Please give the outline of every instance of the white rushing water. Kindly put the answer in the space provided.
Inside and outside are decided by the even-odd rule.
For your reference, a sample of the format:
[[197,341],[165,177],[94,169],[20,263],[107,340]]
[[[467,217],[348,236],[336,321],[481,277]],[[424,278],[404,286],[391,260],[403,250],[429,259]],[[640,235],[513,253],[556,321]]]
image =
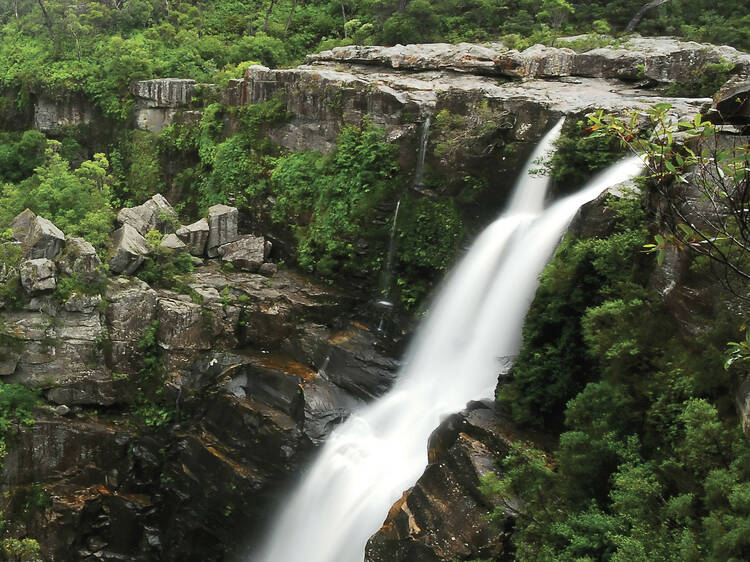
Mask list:
[[[478,237],[475,243],[446,282],[414,339],[396,384],[386,395],[353,415],[332,433],[317,459],[281,513],[258,560],[265,562],[362,562],[367,539],[381,526],[391,505],[419,478],[427,463],[427,438],[445,416],[464,408],[468,401],[492,396],[499,369],[499,358],[517,354],[523,321],[536,289],[538,276],[578,208],[610,186],[637,175],[642,165],[638,158],[617,163],[576,194],[562,200],[542,211],[548,181],[527,180],[525,171],[515,192],[531,189],[538,192],[528,197],[513,197],[513,205]],[[542,142],[547,153],[557,133],[553,129]]]

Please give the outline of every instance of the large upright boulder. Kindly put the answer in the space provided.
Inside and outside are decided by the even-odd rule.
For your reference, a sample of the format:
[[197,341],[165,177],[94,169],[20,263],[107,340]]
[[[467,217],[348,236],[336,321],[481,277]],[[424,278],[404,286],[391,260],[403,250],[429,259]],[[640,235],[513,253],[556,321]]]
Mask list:
[[173,224],[177,223],[178,219],[176,212],[165,198],[160,194],[156,194],[144,203],[135,207],[124,208],[119,211],[117,217],[118,224],[123,225],[128,224],[137,230],[141,235],[145,236],[150,230],[154,229],[164,232],[170,229]]
[[55,264],[50,259],[44,258],[37,258],[22,262],[19,269],[21,282],[26,291],[33,294],[56,289],[56,279],[55,275],[56,271]]
[[32,259],[39,259],[43,258],[54,260],[59,256],[63,249],[66,239],[62,231],[55,226],[52,222],[40,216],[36,216],[30,224],[27,235],[22,243],[25,255]]
[[150,251],[146,239],[140,234],[136,228],[126,223],[112,234],[112,240],[113,252],[109,262],[110,271],[116,274],[122,274],[131,275],[136,271]]
[[238,208],[220,204],[210,207],[208,213],[208,218],[209,232],[207,246],[207,251],[208,257],[216,258],[219,254],[218,250],[220,246],[233,242],[239,238],[238,231]]
[[191,254],[197,257],[201,257],[205,254],[209,233],[209,222],[205,219],[202,219],[189,225],[183,226],[176,231],[176,235],[187,245]]

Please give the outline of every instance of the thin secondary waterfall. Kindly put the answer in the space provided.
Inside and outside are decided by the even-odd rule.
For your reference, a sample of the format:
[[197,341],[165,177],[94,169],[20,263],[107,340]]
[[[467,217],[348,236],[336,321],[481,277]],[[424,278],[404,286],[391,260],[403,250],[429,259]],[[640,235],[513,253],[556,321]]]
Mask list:
[[[286,505],[258,559],[263,562],[362,562],[366,542],[382,523],[391,505],[415,482],[427,464],[427,440],[444,416],[462,409],[468,401],[492,396],[499,369],[499,358],[517,354],[522,323],[537,286],[537,278],[577,209],[608,187],[637,175],[642,163],[634,158],[613,166],[578,193],[564,199],[542,212],[543,193],[538,199],[538,209],[511,208],[483,232],[445,284],[413,342],[398,380],[390,392],[354,415],[334,431],[296,493]],[[518,184],[516,191],[528,188],[525,177]],[[546,182],[542,182],[531,189],[546,191]]]
[[[381,299],[376,304],[382,311],[378,331],[382,331],[387,313],[393,308],[393,303],[390,301],[393,269],[397,243],[396,236],[399,213],[403,196],[403,193],[397,201],[392,221],[387,252],[379,289]],[[425,162],[432,116],[427,115],[422,125],[420,138],[420,142],[415,173],[412,185],[417,188],[421,187],[423,183]]]

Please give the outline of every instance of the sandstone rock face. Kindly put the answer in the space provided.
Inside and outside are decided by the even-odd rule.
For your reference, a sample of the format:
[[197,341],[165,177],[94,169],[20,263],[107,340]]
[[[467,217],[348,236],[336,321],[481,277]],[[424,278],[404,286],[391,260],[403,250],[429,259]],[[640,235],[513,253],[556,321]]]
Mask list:
[[480,478],[495,469],[495,459],[507,454],[509,443],[517,437],[509,433],[507,420],[503,420],[493,403],[489,405],[474,403],[471,409],[446,419],[431,437],[430,463],[415,485],[392,507],[383,526],[367,543],[365,558],[366,562],[448,562],[459,559],[487,558],[498,561],[504,553],[503,540],[510,528],[492,527],[487,518],[493,507],[492,502],[479,491]]
[[24,250],[24,254],[28,256],[32,259],[43,258],[55,260],[62,251],[66,240],[65,236],[51,221],[39,216],[35,216],[31,222],[27,233],[22,244]]
[[123,225],[128,224],[137,230],[141,235],[145,236],[150,230],[155,229],[165,233],[169,227],[177,222],[177,213],[165,198],[160,194],[156,194],[146,202],[138,206],[129,208],[124,208],[119,211],[117,217],[118,224]]
[[56,288],[56,270],[54,262],[46,258],[35,259],[27,260],[21,263],[19,268],[21,283],[26,291],[33,294],[52,290]]
[[443,44],[399,45],[391,47],[348,45],[307,57],[308,64],[331,62],[374,65],[396,69],[417,71],[432,70],[448,70],[471,74],[531,78],[577,76],[596,78],[613,78],[631,80],[647,77],[662,82],[677,81],[701,66],[726,60],[735,64],[738,72],[746,72],[750,67],[750,55],[732,48],[681,41],[671,38],[632,38],[617,48],[601,48],[579,53],[567,48],[557,48],[535,45],[521,52],[510,50],[500,43],[481,45],[462,43],[457,45]]
[[232,207],[225,205],[215,205],[209,208],[208,217],[209,233],[207,243],[207,253],[208,257],[217,257],[219,254],[218,250],[220,246],[234,241],[239,238],[238,231],[238,219],[239,215],[236,207]]
[[109,262],[110,271],[116,274],[123,274],[130,275],[136,271],[150,251],[146,239],[132,226],[126,223],[112,234],[112,240],[113,252]]
[[195,91],[196,81],[188,79],[166,78],[133,82],[130,89],[132,94],[136,97],[135,118],[136,125],[139,129],[154,132],[160,132],[163,128],[172,124],[180,114],[190,113],[179,109],[189,107]]
[[26,310],[18,312],[8,312],[3,315],[3,320],[17,335],[22,345],[20,355],[12,376],[8,377],[9,382],[17,382],[26,386],[45,389],[48,400],[59,403],[76,404],[111,404],[116,401],[115,387],[98,342],[102,339],[104,332],[98,308],[93,302],[72,303],[68,308],[60,307],[52,298],[40,303],[38,310]]
[[195,91],[196,81],[191,79],[164,78],[138,81],[132,84],[130,89],[132,94],[137,97],[139,102],[146,104],[151,107],[179,107],[189,104]]
[[[642,70],[646,65],[645,56],[636,52],[605,50],[603,54],[576,53],[569,49],[534,46],[521,53],[505,50],[501,47],[411,45],[391,47],[354,46],[339,48],[308,57],[308,65],[292,69],[276,70],[255,66],[249,67],[244,79],[231,81],[223,94],[226,104],[241,105],[266,101],[278,94],[283,94],[292,118],[268,132],[272,140],[292,150],[316,150],[328,153],[333,147],[342,123],[358,125],[365,114],[370,115],[374,123],[386,129],[389,140],[413,139],[426,114],[434,114],[443,109],[470,115],[483,103],[499,113],[507,112],[511,117],[512,136],[516,141],[529,142],[537,140],[552,121],[562,114],[578,114],[598,107],[614,113],[648,108],[656,101],[652,93],[621,81],[643,79]],[[705,100],[666,98],[676,116],[691,116],[698,112]],[[670,59],[662,57],[651,61],[654,75],[674,77],[659,65]],[[498,82],[497,75],[523,79]],[[746,55],[737,52],[740,63]],[[401,50],[416,53],[398,55]],[[492,59],[488,50],[496,49]],[[432,46],[441,54],[431,53]]]
[[209,233],[209,225],[207,219],[200,219],[200,220],[187,226],[183,226],[177,230],[176,234],[188,247],[192,256],[201,257],[205,254]]
[[[50,510],[25,522],[43,544],[45,557],[60,560],[95,559],[126,560],[168,559],[216,561],[230,557],[227,551],[251,525],[267,519],[267,510],[278,501],[278,493],[309,458],[314,447],[362,401],[325,377],[313,358],[340,347],[351,353],[358,328],[352,324],[346,336],[322,323],[305,330],[299,319],[330,323],[349,307],[345,297],[283,269],[272,279],[248,272],[224,273],[215,262],[197,269],[190,284],[192,297],[165,290],[156,291],[136,278],[112,278],[106,292],[107,307],[102,309],[99,295],[72,295],[62,306],[53,298],[36,298],[35,309],[2,314],[2,322],[21,337],[21,351],[5,371],[13,370],[6,380],[42,388],[49,403],[61,405],[37,416],[37,423],[14,434],[0,484],[6,495],[8,514],[22,511],[29,486],[42,481],[53,500]],[[141,337],[158,322],[156,337],[167,374],[163,389],[165,407],[172,408],[174,418],[167,429],[140,435],[129,425],[109,425],[81,406],[128,403],[134,399],[134,383],[142,366]],[[373,349],[369,357],[378,367],[389,363]],[[267,353],[248,350],[251,336],[256,350],[266,348]],[[283,347],[302,360],[279,354]],[[359,350],[359,361],[368,361],[365,350]]]
[[270,252],[270,247],[266,243],[263,237],[258,237],[250,235],[245,235],[232,242],[219,246],[218,253],[222,260],[231,263],[236,267],[248,271],[257,272],[268,256]]
[[61,273],[66,275],[81,274],[88,274],[97,271],[101,265],[101,261],[93,246],[88,242],[82,238],[77,238],[68,238],[64,252],[57,263]]
[[140,368],[138,344],[146,328],[150,327],[156,319],[157,293],[147,284],[136,278],[124,279],[120,278],[112,281],[107,288],[106,296],[108,304],[105,317],[108,334],[111,344],[112,365],[116,372],[126,374],[136,374]]
[[87,124],[92,122],[96,115],[94,107],[86,100],[69,95],[60,100],[52,99],[41,94],[34,104],[34,128],[44,133],[56,133],[67,127]]

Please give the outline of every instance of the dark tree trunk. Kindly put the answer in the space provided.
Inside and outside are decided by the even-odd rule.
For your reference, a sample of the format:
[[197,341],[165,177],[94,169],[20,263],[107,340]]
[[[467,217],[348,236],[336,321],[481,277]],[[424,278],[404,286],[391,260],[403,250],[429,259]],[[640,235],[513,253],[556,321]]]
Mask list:
[[671,0],[653,0],[640,8],[628,24],[625,30],[626,33],[632,32],[647,12],[653,9],[670,1]]
[[276,0],[271,0],[271,1],[265,15],[265,18],[263,26],[263,33],[267,32],[270,17],[272,13],[273,8],[276,2]]
[[42,12],[47,26],[52,40],[54,43],[56,39],[52,23],[48,13],[44,5],[43,0],[37,0]]
[[289,13],[285,27],[284,32],[287,33],[289,29],[297,4],[297,0],[293,0],[293,3]]

